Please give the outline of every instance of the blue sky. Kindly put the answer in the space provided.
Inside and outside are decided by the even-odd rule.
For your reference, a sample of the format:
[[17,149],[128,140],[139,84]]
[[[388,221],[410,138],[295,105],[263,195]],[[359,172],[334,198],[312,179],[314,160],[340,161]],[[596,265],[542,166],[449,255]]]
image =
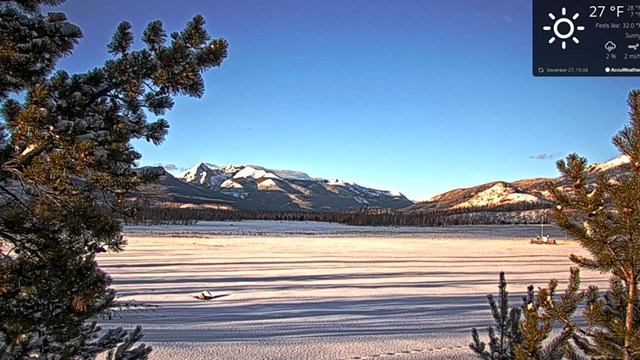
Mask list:
[[107,58],[106,45],[120,20],[130,20],[138,38],[147,23],[160,18],[169,31],[178,30],[197,12],[205,16],[211,34],[229,40],[229,56],[221,68],[206,73],[206,94],[202,99],[180,98],[166,118],[172,123],[169,135],[161,146],[135,143],[143,155],[141,165],[170,164],[183,169],[201,161],[217,164],[251,163],[277,169],[301,170],[315,177],[350,180],[364,185],[398,190],[417,201],[445,191],[498,180],[556,176],[555,159],[575,151],[594,162],[605,161],[617,155],[610,138],[627,123],[626,95],[638,83],[636,78],[536,78],[531,75],[531,0],[263,0],[103,1],[69,0],[57,8],[83,29],[84,36],[73,55],[58,64],[71,72],[82,72],[99,65]]

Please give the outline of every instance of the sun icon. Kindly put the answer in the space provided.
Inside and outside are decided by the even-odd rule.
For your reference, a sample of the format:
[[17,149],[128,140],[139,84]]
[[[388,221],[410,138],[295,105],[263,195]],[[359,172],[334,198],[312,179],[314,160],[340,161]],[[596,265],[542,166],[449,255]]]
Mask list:
[[[579,13],[575,13],[571,18],[566,17],[567,13],[567,9],[563,7],[561,13],[562,13],[562,17],[557,18],[553,13],[549,13],[548,15],[550,19],[555,21],[553,26],[543,26],[543,30],[548,31],[553,30],[553,34],[548,41],[550,45],[556,41],[556,37],[562,40],[561,45],[562,49],[566,49],[567,45],[566,39],[570,38],[577,44],[579,43],[579,39],[577,37],[573,36],[576,30],[578,31],[582,31],[586,28],[583,26],[575,26],[573,21],[579,17]],[[564,24],[568,25],[568,31],[565,26],[564,32],[561,32],[560,27],[563,23]]]

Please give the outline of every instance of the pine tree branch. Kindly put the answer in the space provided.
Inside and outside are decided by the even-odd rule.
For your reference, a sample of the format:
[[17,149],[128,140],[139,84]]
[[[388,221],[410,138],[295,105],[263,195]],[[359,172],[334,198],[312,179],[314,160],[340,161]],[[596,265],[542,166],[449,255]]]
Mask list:
[[17,177],[22,178],[25,176],[17,169],[20,167],[24,168],[31,164],[34,159],[49,149],[53,143],[50,139],[48,139],[37,145],[34,145],[32,149],[22,155],[12,159],[3,164],[1,169],[6,172],[12,174]]
[[[10,197],[17,203],[32,214],[33,214],[30,208],[15,194],[0,183],[0,191],[1,191]],[[2,205],[6,207],[7,204]]]

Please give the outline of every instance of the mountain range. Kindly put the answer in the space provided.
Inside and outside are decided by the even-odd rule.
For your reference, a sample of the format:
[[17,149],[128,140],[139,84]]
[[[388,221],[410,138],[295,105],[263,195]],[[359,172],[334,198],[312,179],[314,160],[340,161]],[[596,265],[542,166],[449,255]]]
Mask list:
[[[433,197],[426,201],[412,202],[399,192],[370,188],[348,181],[313,178],[301,171],[270,169],[255,165],[232,165],[218,166],[206,163],[200,163],[175,176],[160,167],[148,167],[140,169],[158,174],[158,182],[144,186],[136,196],[148,204],[159,206],[201,207],[225,209],[281,211],[341,211],[358,209],[364,207],[411,211],[468,209],[509,205],[530,205],[534,207],[549,207],[552,202],[546,187],[550,181],[558,186],[567,186],[562,178],[540,178],[524,179],[512,182],[496,181],[467,188],[455,189]],[[615,178],[625,171],[623,165],[629,162],[628,156],[620,156],[610,161],[591,165],[587,169],[587,180],[593,182],[599,173]]]
[[138,196],[155,205],[166,205],[186,207],[203,207],[228,209],[286,211],[306,210],[311,211],[340,211],[358,209],[364,207],[402,209],[414,203],[398,192],[370,188],[348,181],[313,178],[305,173],[298,171],[270,169],[255,165],[232,165],[220,166],[204,163],[200,163],[174,177],[161,167],[149,167],[142,170],[154,172],[159,176],[156,184],[144,186]]

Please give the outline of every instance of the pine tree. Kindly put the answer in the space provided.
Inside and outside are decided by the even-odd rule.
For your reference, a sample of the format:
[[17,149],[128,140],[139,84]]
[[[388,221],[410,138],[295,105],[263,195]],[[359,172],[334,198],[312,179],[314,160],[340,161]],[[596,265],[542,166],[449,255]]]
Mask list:
[[[102,65],[86,73],[72,75],[60,70],[51,75],[57,60],[68,54],[81,36],[80,28],[67,22],[64,14],[52,13],[45,16],[40,13],[39,4],[58,5],[64,0],[0,0],[0,96],[4,124],[0,124],[0,358],[14,359],[30,357],[57,358],[91,358],[110,349],[109,359],[145,359],[151,349],[143,345],[132,347],[143,336],[140,327],[130,332],[120,329],[102,330],[92,320],[117,305],[109,276],[96,265],[95,254],[106,251],[122,251],[125,245],[117,215],[132,215],[135,209],[125,201],[127,193],[153,179],[153,175],[134,171],[133,167],[140,156],[131,145],[133,139],[144,139],[155,144],[162,143],[168,129],[168,122],[159,117],[172,108],[174,95],[203,96],[204,90],[203,71],[220,65],[227,55],[227,42],[223,39],[211,39],[205,28],[205,19],[198,15],[188,22],[184,30],[167,35],[160,21],[151,22],[142,34],[144,49],[132,50],[133,36],[131,23],[120,23],[106,50],[113,56]],[[23,101],[10,97],[19,91],[25,91]]]
[[[569,282],[565,291],[559,297],[556,293],[558,282],[554,279],[550,280],[546,288],[542,288],[536,293],[533,286],[528,287],[527,295],[523,299],[523,304],[519,307],[510,307],[504,272],[500,272],[499,289],[499,304],[491,294],[487,296],[496,326],[488,328],[489,342],[488,352],[485,343],[480,341],[476,328],[472,329],[472,335],[473,343],[469,346],[481,359],[490,360],[560,360],[566,356],[571,359],[580,359],[568,342],[577,326],[572,319],[578,306],[585,296],[584,292],[579,290],[580,282],[579,272],[578,268],[572,268]],[[552,330],[558,327],[564,328],[560,334],[550,339]]]
[[595,291],[590,297],[586,315],[591,327],[583,334],[576,334],[577,343],[587,354],[605,358],[640,359],[640,324],[638,320],[638,281],[640,274],[640,199],[640,91],[632,90],[628,97],[630,123],[613,138],[613,143],[622,154],[628,156],[630,160],[624,175],[617,179],[608,179],[601,175],[594,184],[587,183],[586,159],[575,154],[570,155],[557,163],[558,168],[569,184],[569,191],[551,186],[552,193],[557,203],[555,212],[558,223],[590,253],[591,257],[571,255],[571,260],[583,268],[611,275],[610,287],[602,299]]
[[[556,291],[559,282],[555,279],[551,279],[546,288],[540,288],[536,293],[533,286],[529,286],[522,305],[523,319],[519,325],[522,333],[522,341],[515,346],[514,359],[525,360],[542,360],[581,359],[570,343],[573,333],[579,329],[573,319],[576,310],[585,297],[585,292],[580,290],[580,283],[579,268],[571,267],[570,272],[570,277],[565,291],[559,297]],[[562,327],[560,333],[550,339],[553,329]]]
[[522,343],[522,333],[519,326],[522,310],[517,307],[510,307],[507,289],[507,284],[504,272],[501,272],[499,278],[499,286],[498,303],[492,294],[487,295],[492,315],[496,325],[487,328],[489,338],[488,349],[486,343],[480,341],[479,335],[476,328],[472,328],[472,333],[473,343],[470,344],[470,348],[481,358],[485,360],[505,360],[514,359],[515,346]]

